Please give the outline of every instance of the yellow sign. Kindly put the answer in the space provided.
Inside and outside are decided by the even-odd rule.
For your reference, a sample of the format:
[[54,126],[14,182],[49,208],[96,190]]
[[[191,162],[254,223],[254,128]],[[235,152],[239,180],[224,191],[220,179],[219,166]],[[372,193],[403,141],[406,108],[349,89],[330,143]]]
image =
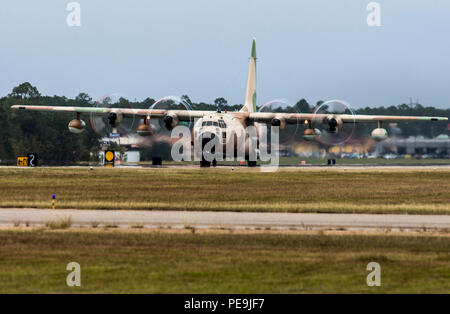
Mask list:
[[113,169],[114,165],[112,164],[105,164],[105,167],[112,167]]
[[17,166],[20,167],[28,167],[28,157],[17,157]]
[[106,151],[105,156],[105,160],[109,162],[115,161],[114,160],[114,153],[111,151]]

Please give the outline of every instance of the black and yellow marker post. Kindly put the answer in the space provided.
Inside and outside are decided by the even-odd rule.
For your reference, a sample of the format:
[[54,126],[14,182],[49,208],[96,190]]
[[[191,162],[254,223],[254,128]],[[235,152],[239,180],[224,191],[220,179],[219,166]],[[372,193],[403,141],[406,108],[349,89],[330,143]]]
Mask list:
[[51,207],[54,211],[55,208],[56,196],[54,193],[52,196],[52,203]]
[[111,150],[106,150],[104,156],[104,166],[107,167],[114,167],[115,156],[115,152]]

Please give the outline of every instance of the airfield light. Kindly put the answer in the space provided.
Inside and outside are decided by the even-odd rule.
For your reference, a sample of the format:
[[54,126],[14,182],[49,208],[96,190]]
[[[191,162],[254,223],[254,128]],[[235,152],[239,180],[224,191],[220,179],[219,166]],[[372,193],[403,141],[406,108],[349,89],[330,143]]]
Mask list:
[[51,207],[54,211],[55,207],[55,204],[56,196],[54,193],[52,196],[52,207]]

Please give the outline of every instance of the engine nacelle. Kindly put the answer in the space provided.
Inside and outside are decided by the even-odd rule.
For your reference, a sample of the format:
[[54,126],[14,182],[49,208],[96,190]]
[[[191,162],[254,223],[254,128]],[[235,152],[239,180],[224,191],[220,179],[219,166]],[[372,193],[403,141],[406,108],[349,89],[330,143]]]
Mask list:
[[179,120],[177,115],[173,113],[168,113],[164,118],[164,123],[166,128],[170,131],[179,123]]
[[280,131],[285,129],[286,125],[286,122],[284,118],[278,117],[276,117],[272,119],[271,124],[273,126],[278,126]]
[[326,123],[328,124],[330,133],[337,133],[339,128],[343,123],[342,119],[338,118],[337,118],[334,116],[330,116],[326,118]]
[[119,111],[113,111],[107,114],[109,115],[107,116],[108,122],[111,127],[117,127],[123,119],[123,114]]
[[317,137],[321,135],[321,134],[320,130],[316,129],[312,129],[308,128],[304,131],[302,138],[303,137],[304,140],[309,141],[314,141],[316,138]]
[[386,129],[382,128],[376,128],[371,132],[371,136],[374,140],[379,142],[384,140],[388,137],[388,133]]
[[85,129],[86,124],[85,123],[83,120],[75,119],[71,121],[70,121],[68,125],[68,127],[69,131],[73,133],[78,134],[82,133]]

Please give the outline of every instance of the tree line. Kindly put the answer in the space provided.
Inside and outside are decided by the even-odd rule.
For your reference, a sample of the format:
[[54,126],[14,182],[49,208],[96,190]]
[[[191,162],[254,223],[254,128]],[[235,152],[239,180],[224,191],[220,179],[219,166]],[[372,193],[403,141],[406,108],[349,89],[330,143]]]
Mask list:
[[[27,82],[13,88],[11,93],[0,99],[0,164],[15,164],[17,156],[21,156],[31,152],[39,154],[41,162],[48,164],[73,164],[83,161],[94,160],[100,148],[100,137],[89,125],[89,116],[81,117],[87,122],[86,131],[80,134],[71,134],[67,127],[68,122],[76,117],[73,113],[58,113],[10,110],[12,105],[29,105],[70,106],[85,107],[95,105],[93,100],[87,93],[81,93],[72,99],[62,96],[42,96],[36,87]],[[412,105],[402,104],[397,106],[383,107],[368,107],[355,110],[355,114],[409,115],[450,117],[450,109],[440,109],[432,107],[425,107],[419,104]],[[404,137],[422,135],[426,137],[433,137],[446,132],[447,122],[418,123],[399,122],[398,126]],[[188,95],[182,95],[181,100],[193,110],[218,110],[236,111],[242,108],[241,104],[230,105],[225,98],[221,97],[216,99],[213,104],[201,102],[197,103],[191,101]],[[291,109],[275,105],[270,109],[279,112],[289,112],[294,111],[304,113],[311,113],[316,105],[321,105],[321,100],[315,105],[309,104],[305,99],[301,99]],[[155,103],[155,99],[147,98],[142,101],[133,101],[121,98],[114,105],[121,107],[148,108]],[[166,144],[156,143],[143,150],[143,159],[150,159],[153,154],[166,154],[170,151]],[[375,125],[359,124],[354,135],[356,137],[368,136]],[[300,132],[297,140],[302,140]],[[102,100],[106,102],[111,100]]]

